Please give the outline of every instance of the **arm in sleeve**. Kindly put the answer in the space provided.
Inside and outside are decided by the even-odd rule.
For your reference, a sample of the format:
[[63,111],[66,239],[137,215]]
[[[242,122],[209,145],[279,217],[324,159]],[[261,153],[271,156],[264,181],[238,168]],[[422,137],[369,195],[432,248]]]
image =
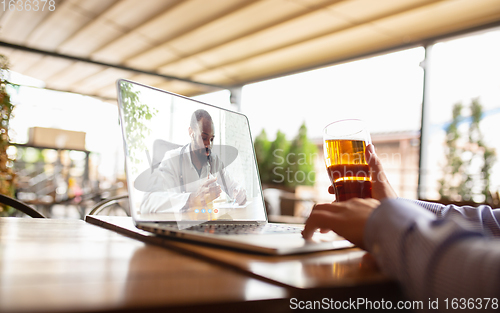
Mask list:
[[179,179],[179,169],[172,164],[171,159],[166,162],[163,162],[157,170],[153,173],[146,193],[145,194],[141,206],[141,213],[147,213],[179,212],[185,207],[191,192],[182,192]]
[[384,272],[401,283],[405,291],[411,298],[421,300],[427,303],[428,299],[439,298],[441,302],[446,298],[482,298],[486,297],[499,298],[500,294],[500,241],[487,236],[469,221],[460,215],[453,215],[438,219],[435,215],[419,206],[406,201],[394,199],[385,199],[381,204],[372,214],[366,224],[364,239],[366,247],[374,256],[378,264]]
[[455,205],[446,205],[424,201],[399,198],[399,199],[416,204],[435,214],[439,218],[446,218],[459,215],[474,223],[487,235],[496,237],[500,237],[500,209],[493,209],[490,207],[485,205],[481,205],[477,207],[465,206],[460,207]]

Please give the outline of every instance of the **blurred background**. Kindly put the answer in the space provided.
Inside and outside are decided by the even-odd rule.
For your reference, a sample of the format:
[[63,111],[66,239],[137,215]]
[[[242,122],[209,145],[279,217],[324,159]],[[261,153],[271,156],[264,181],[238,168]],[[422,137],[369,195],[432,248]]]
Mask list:
[[[246,114],[249,118],[266,201],[270,215],[302,218],[307,217],[314,203],[335,200],[327,191],[329,183],[323,159],[322,130],[331,121],[346,118],[361,118],[367,123],[374,144],[395,189],[400,197],[463,204],[485,203],[499,207],[500,175],[499,155],[500,103],[500,7],[498,0],[253,0],[52,0],[48,1],[6,1],[0,5],[0,52],[2,56],[2,72],[1,193],[14,196],[52,217],[82,218],[102,199],[126,193],[122,139],[118,123],[115,80],[125,78],[195,98],[202,101]],[[17,214],[4,207],[0,215]]]

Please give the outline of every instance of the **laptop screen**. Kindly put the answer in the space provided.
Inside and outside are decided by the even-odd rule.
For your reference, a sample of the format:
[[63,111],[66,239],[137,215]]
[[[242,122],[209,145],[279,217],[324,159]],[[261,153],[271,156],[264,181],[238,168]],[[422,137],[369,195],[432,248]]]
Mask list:
[[126,168],[129,197],[132,215],[136,221],[183,221],[192,222],[219,221],[266,221],[266,216],[248,120],[244,115],[151,87],[125,80],[117,80],[121,127],[124,141]]

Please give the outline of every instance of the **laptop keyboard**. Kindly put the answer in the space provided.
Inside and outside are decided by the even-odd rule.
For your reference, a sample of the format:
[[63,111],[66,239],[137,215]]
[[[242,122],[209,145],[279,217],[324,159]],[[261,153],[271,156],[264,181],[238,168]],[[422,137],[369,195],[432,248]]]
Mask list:
[[238,235],[261,234],[278,234],[295,233],[299,233],[303,230],[298,227],[294,227],[289,225],[269,224],[264,225],[246,224],[199,224],[184,229],[186,230],[207,233],[215,234]]

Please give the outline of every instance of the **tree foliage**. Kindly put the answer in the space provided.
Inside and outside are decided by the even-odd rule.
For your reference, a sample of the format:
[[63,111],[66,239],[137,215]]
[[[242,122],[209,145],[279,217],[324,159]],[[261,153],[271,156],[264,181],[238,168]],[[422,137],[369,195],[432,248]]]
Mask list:
[[157,114],[157,110],[145,104],[141,103],[140,98],[140,91],[134,91],[130,83],[122,81],[120,87],[123,94],[123,109],[126,131],[126,140],[129,145],[128,150],[131,161],[137,164],[140,163],[141,157],[146,149],[146,145],[144,141],[146,136],[150,135],[151,131],[147,125],[147,121],[151,120],[152,117]]
[[271,181],[271,177],[270,172],[271,174],[272,169],[268,160],[268,152],[270,149],[271,143],[268,139],[266,131],[262,130],[260,134],[256,137],[254,143],[254,147],[256,154],[257,162],[260,175],[262,182],[267,182]]
[[317,147],[307,138],[307,128],[305,124],[302,124],[297,135],[291,142],[287,140],[285,134],[278,130],[275,141],[270,142],[267,137],[267,134],[264,129],[256,138],[254,144],[258,166],[262,183],[269,184],[280,185],[288,187],[294,187],[300,185],[314,185],[315,180],[314,163],[314,158],[317,153]]
[[[294,173],[294,178],[293,182],[298,182],[304,180],[301,184],[304,185],[313,186],[315,181],[314,158],[317,153],[317,146],[309,140],[307,136],[307,129],[304,122],[299,129],[297,136],[292,141],[289,152],[289,167],[292,173]],[[295,173],[304,173],[300,174],[295,175]]]
[[480,128],[480,123],[483,117],[483,109],[478,99],[473,99],[468,108],[470,109],[470,121],[466,132],[458,126],[467,121],[462,112],[464,106],[460,103],[454,104],[452,112],[452,122],[446,127],[446,165],[444,169],[444,176],[439,182],[440,187],[439,192],[443,199],[455,201],[472,201],[481,198],[485,201],[490,201],[490,184],[491,170],[496,160],[496,154],[495,149],[487,146],[484,141],[484,137]]
[[290,143],[286,138],[285,134],[278,130],[276,135],[276,139],[272,142],[266,158],[267,159],[266,163],[270,165],[271,169],[270,175],[271,183],[287,185],[283,177],[285,177],[288,166],[286,159],[287,155],[288,155]]
[[[0,54],[0,103],[1,107],[0,116],[0,192],[1,194],[13,197],[15,192],[15,174],[12,168],[13,166],[13,160],[10,159],[7,154],[7,150],[10,144],[9,129],[9,124],[14,106],[8,93],[7,88],[10,84],[6,77],[9,65],[8,59],[4,56]],[[0,204],[0,216],[10,214],[12,210],[10,207]]]

